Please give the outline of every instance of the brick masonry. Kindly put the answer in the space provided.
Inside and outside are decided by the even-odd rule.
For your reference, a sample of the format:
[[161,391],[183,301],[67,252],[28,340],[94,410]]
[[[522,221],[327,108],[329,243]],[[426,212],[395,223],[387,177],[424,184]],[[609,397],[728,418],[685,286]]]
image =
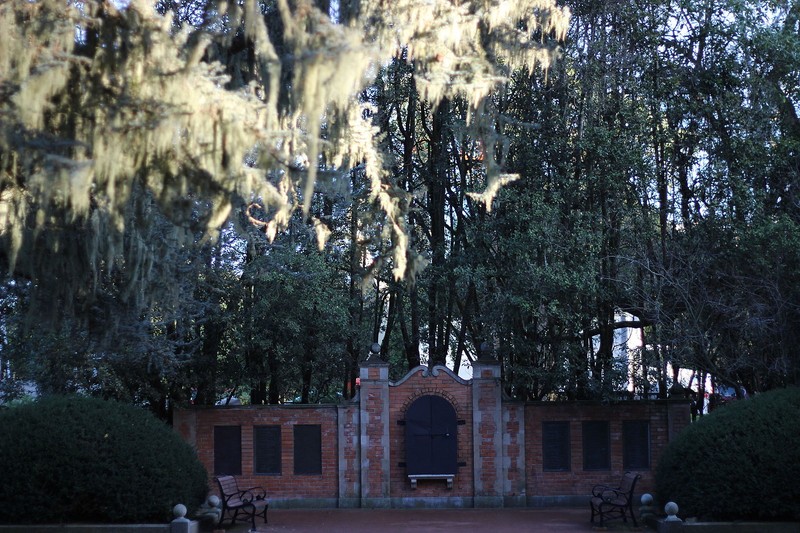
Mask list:
[[[237,476],[241,486],[262,486],[268,491],[273,507],[470,507],[537,506],[560,504],[584,504],[593,484],[615,482],[625,472],[623,427],[626,421],[646,422],[649,430],[646,455],[650,467],[636,469],[643,475],[636,493],[652,491],[654,470],[667,443],[690,422],[689,402],[675,400],[618,402],[610,405],[592,402],[515,402],[503,400],[499,366],[495,363],[475,363],[472,380],[462,380],[445,367],[418,367],[396,382],[390,382],[386,363],[363,365],[359,395],[355,401],[339,405],[313,405],[245,406],[177,409],[173,426],[194,447],[213,481],[215,460],[214,426],[241,426],[241,474]],[[414,489],[406,473],[405,414],[414,400],[430,394],[446,399],[455,410],[457,421],[457,468],[451,489],[442,479],[420,479]],[[321,440],[321,474],[295,474],[293,425],[319,425]],[[280,426],[280,474],[255,474],[254,428],[261,425]],[[601,470],[584,469],[583,422],[600,421],[608,423],[610,466]],[[557,422],[568,427],[567,468],[555,471],[544,469],[543,423]]]

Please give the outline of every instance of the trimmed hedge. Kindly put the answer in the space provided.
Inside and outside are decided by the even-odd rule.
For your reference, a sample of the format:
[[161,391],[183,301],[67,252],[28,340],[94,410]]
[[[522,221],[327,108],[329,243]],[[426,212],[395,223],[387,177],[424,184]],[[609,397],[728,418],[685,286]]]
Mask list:
[[686,429],[668,446],[659,462],[655,479],[657,496],[662,505],[669,501],[677,502],[682,517],[697,517],[704,520],[800,520],[800,388],[790,388],[760,394],[748,400],[736,401],[721,407]]
[[167,425],[143,409],[115,402],[76,396],[43,398],[21,406],[0,410],[0,503],[0,523],[167,523],[173,518],[171,511],[175,504],[182,503],[191,509],[202,503],[208,491],[207,474],[192,447]]

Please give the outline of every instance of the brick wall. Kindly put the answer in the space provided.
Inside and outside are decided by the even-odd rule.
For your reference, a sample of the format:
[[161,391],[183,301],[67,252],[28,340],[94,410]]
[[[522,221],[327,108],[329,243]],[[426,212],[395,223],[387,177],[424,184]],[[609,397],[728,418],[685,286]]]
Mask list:
[[[443,367],[415,369],[397,383],[388,382],[388,366],[380,364],[362,368],[359,401],[335,406],[249,406],[177,409],[174,421],[175,429],[198,450],[198,456],[214,479],[214,426],[240,426],[242,458],[240,484],[244,486],[259,485],[267,489],[274,506],[400,507],[405,506],[507,506],[585,503],[586,497],[594,483],[615,483],[628,468],[623,458],[625,421],[640,429],[645,422],[649,440],[648,467],[635,469],[643,476],[636,493],[653,491],[655,467],[667,443],[690,422],[688,401],[636,401],[607,404],[584,402],[544,402],[526,403],[501,401],[498,365],[476,364],[476,379],[465,382]],[[443,480],[419,480],[414,490],[406,472],[405,426],[401,425],[412,402],[427,394],[444,398],[453,407],[457,420],[457,471],[450,490]],[[320,425],[322,446],[322,473],[316,476],[294,474],[294,425]],[[281,427],[281,474],[254,474],[253,428],[261,425]],[[584,422],[599,421],[608,429],[609,467],[594,471],[584,467]],[[562,454],[567,457],[568,467],[554,472],[544,468],[543,423],[569,428]]]
[[[290,500],[297,499],[321,500],[334,499],[338,496],[339,475],[338,462],[338,419],[336,406],[248,406],[201,408],[185,410],[176,410],[174,425],[185,439],[196,446],[199,458],[209,473],[212,493],[218,494],[218,488],[213,481],[214,471],[214,426],[241,426],[241,446],[242,456],[241,475],[237,477],[240,487],[262,486],[274,497]],[[294,434],[293,427],[298,424],[321,426],[322,475],[294,475]],[[253,440],[253,427],[262,425],[276,425],[281,427],[281,474],[255,474],[254,469]]]
[[[526,404],[525,411],[526,472],[527,476],[526,491],[530,500],[538,496],[584,495],[595,484],[616,484],[627,468],[623,460],[623,421],[649,421],[650,439],[650,468],[636,468],[642,477],[637,486],[636,493],[651,492],[654,487],[654,471],[659,459],[671,437],[690,423],[689,404],[683,401],[631,401],[611,404],[583,402],[543,402]],[[556,422],[567,421],[569,425],[570,443],[570,471],[547,472],[543,467],[542,422]],[[584,470],[583,425],[585,421],[608,421],[610,433],[610,468],[605,470]]]

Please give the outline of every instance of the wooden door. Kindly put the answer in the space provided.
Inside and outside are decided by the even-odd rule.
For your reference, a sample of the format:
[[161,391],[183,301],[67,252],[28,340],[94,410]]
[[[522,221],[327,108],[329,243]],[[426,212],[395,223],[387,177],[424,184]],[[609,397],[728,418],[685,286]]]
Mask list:
[[406,466],[408,475],[455,475],[457,467],[457,422],[455,409],[445,398],[433,395],[427,395],[419,398],[412,403],[406,414]]

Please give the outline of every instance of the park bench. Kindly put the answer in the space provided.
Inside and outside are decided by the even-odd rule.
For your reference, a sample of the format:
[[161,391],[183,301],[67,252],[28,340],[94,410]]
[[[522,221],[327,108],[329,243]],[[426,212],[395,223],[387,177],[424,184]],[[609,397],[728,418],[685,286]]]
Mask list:
[[216,480],[220,489],[220,496],[222,508],[220,515],[219,523],[220,527],[226,519],[230,518],[232,526],[239,520],[251,520],[251,531],[256,531],[255,518],[261,516],[267,524],[267,516],[268,502],[266,498],[266,491],[261,487],[252,487],[245,489],[240,489],[234,476],[218,476]]
[[590,500],[591,514],[590,522],[594,525],[596,516],[600,519],[600,527],[604,526],[605,520],[622,518],[627,524],[627,514],[632,518],[634,527],[638,527],[632,506],[635,486],[641,475],[627,471],[623,476],[619,485],[615,487],[604,485],[595,485],[592,490],[592,496]]

